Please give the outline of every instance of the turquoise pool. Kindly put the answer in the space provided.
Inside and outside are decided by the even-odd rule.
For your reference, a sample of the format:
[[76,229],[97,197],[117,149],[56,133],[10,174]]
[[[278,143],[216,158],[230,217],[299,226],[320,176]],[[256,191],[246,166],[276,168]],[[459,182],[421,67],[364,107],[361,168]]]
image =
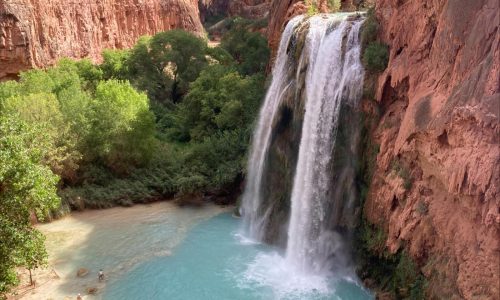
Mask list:
[[103,299],[118,300],[153,299],[193,300],[258,299],[346,299],[353,300],[372,299],[371,294],[348,276],[337,278],[330,276],[298,275],[286,266],[281,254],[274,248],[246,240],[238,234],[240,221],[227,212],[200,223],[188,232],[185,238],[172,252],[170,256],[155,257],[137,266],[122,276],[109,282],[104,292]]

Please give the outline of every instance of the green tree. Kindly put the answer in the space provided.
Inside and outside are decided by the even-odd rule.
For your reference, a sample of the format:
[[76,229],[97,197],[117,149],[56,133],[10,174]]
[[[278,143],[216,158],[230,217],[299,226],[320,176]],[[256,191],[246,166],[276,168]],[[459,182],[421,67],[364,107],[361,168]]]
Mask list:
[[15,267],[25,266],[31,269],[46,263],[46,255],[43,236],[31,226],[30,220],[33,213],[42,221],[47,215],[49,211],[58,207],[60,203],[56,191],[58,177],[53,174],[50,169],[42,164],[42,159],[45,155],[46,138],[41,130],[27,125],[13,117],[5,116],[0,116],[0,237],[1,241],[0,246],[0,295],[8,291],[18,281],[15,272]]
[[252,32],[247,29],[244,20],[236,19],[234,24],[230,31],[223,36],[221,43],[221,47],[227,50],[232,55],[239,65],[238,69],[242,74],[247,75],[265,71],[269,58],[270,52],[267,41],[259,32]]
[[72,134],[68,125],[65,121],[60,109],[59,101],[52,93],[32,93],[25,95],[13,96],[4,100],[2,104],[2,114],[6,114],[17,117],[21,119],[31,126],[37,126],[43,129],[47,138],[46,149],[46,155],[43,160],[57,174],[68,179],[74,178],[78,165],[81,155],[76,148],[76,139]]
[[238,74],[235,70],[219,65],[214,65],[209,67],[201,73],[198,79],[192,84],[191,89],[183,101],[179,106],[176,115],[177,126],[173,130],[173,136],[179,140],[184,141],[191,139],[201,141],[206,137],[210,136],[218,131],[233,130],[238,128],[242,128],[252,123],[258,109],[258,106],[263,95],[263,78],[259,76],[244,77]]
[[138,86],[142,89],[147,90],[150,97],[156,100],[164,102],[167,98],[175,102],[179,102],[181,97],[187,92],[190,83],[198,77],[199,73],[207,64],[206,55],[206,50],[207,46],[206,41],[188,32],[180,30],[171,30],[171,31],[159,33],[152,37],[145,37],[141,38],[132,50],[130,61],[130,70],[133,77],[138,78]]
[[131,166],[142,165],[148,161],[154,150],[154,136],[155,130],[154,117],[149,110],[149,102],[146,95],[138,92],[127,82],[112,80],[103,82],[97,86],[95,98],[91,104],[91,130],[88,148],[94,150],[93,158],[102,159],[107,166],[118,172],[126,172]]
[[105,49],[102,54],[103,58],[103,62],[100,66],[103,73],[103,77],[106,79],[113,79],[126,80],[130,79],[129,63],[130,55],[131,55],[130,50],[119,50]]

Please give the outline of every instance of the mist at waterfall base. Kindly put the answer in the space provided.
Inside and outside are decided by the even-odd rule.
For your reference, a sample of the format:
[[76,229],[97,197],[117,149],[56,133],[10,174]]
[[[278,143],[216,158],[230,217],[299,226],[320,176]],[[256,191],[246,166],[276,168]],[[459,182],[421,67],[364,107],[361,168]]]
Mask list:
[[[293,180],[291,184],[289,219],[280,221],[288,227],[282,240],[286,240],[286,246],[282,253],[260,253],[249,266],[245,277],[268,286],[272,286],[279,295],[301,295],[299,299],[315,299],[314,293],[326,299],[361,299],[370,298],[370,294],[362,293],[344,298],[336,291],[334,282],[350,282],[355,285],[357,280],[351,259],[348,240],[349,232],[348,226],[341,226],[342,221],[353,217],[356,196],[353,190],[355,172],[352,167],[334,168],[341,146],[336,146],[340,128],[341,113],[345,107],[356,108],[361,97],[364,73],[360,58],[361,45],[359,35],[363,20],[354,14],[316,15],[304,21],[302,16],[292,19],[283,33],[273,72],[273,80],[261,110],[254,134],[249,160],[246,189],[243,196],[241,212],[244,219],[245,232],[250,240],[271,242],[280,234],[273,219],[277,204],[269,200],[270,196],[265,194],[265,174],[272,172],[269,161],[271,147],[278,147],[275,129],[282,118],[280,114],[284,109],[297,110],[297,105],[289,102],[302,102],[303,115],[295,113],[294,117],[300,116],[301,132]],[[355,130],[347,145],[351,156],[355,156],[358,137]],[[342,234],[335,229],[344,227]]]
[[[256,300],[287,299],[291,300],[362,299],[369,299],[369,294],[360,286],[348,279],[326,279],[321,277],[297,276],[292,279],[293,274],[281,273],[287,269],[280,267],[274,259],[280,256],[278,250],[263,244],[251,243],[239,234],[241,221],[227,212],[200,223],[190,231],[181,244],[172,250],[172,256],[164,256],[155,258],[138,266],[121,277],[109,283],[102,298],[109,300],[168,299],[177,300]],[[274,272],[275,276],[269,277],[268,272]],[[274,278],[270,283],[267,278]]]

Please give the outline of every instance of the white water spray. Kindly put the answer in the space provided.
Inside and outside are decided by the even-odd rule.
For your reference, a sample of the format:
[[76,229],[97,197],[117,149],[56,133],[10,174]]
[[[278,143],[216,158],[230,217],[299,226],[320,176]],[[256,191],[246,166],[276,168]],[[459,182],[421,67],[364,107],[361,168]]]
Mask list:
[[269,212],[260,213],[262,192],[261,188],[266,159],[270,143],[273,124],[275,119],[284,94],[290,85],[287,80],[290,64],[287,49],[294,29],[303,17],[297,17],[289,22],[283,33],[272,75],[273,79],[268,91],[263,105],[260,111],[258,121],[252,141],[252,146],[248,162],[247,179],[246,187],[243,195],[241,212],[244,217],[244,225],[250,238],[257,240],[262,238],[263,227],[264,223],[268,216]]
[[329,168],[334,151],[340,108],[343,101],[358,101],[361,95],[364,71],[359,58],[360,53],[359,31],[362,21],[352,23],[344,20],[336,25],[331,32],[327,32],[334,22],[339,20],[335,17],[327,18],[317,18],[310,19],[310,27],[306,42],[306,51],[310,63],[306,77],[306,100],[304,121],[298,159],[291,200],[292,205],[289,229],[286,259],[302,272],[318,272],[331,267],[327,262],[339,247],[340,239],[336,234],[325,229],[326,209],[327,204],[330,200],[327,193],[331,183]]
[[[343,250],[344,246],[340,234],[331,230],[332,203],[342,199],[334,199],[330,192],[332,184],[332,158],[334,157],[340,110],[344,103],[355,107],[361,96],[364,72],[360,59],[360,44],[359,33],[363,20],[348,14],[314,16],[304,21],[302,17],[291,20],[283,33],[273,74],[273,80],[260,114],[254,137],[248,165],[247,182],[242,204],[242,212],[247,233],[252,239],[261,240],[264,235],[271,208],[263,206],[262,191],[262,178],[265,172],[267,155],[269,150],[273,128],[283,96],[289,88],[296,88],[299,81],[299,73],[305,66],[305,95],[303,99],[305,107],[300,144],[291,197],[291,211],[288,230],[288,238],[285,257],[279,261],[274,257],[276,267],[270,266],[268,271],[250,267],[250,277],[259,270],[258,279],[273,285],[276,280],[281,281],[288,277],[297,279],[290,285],[296,288],[297,282],[309,281],[307,276],[330,274],[333,269],[340,272],[347,259]],[[298,40],[294,35],[299,27],[307,30],[300,58],[293,57],[286,51],[292,48],[289,44]],[[312,290],[321,290],[318,279],[310,281]],[[265,257],[256,261],[254,266],[262,266],[261,260],[266,261]],[[290,74],[294,66],[289,64],[295,64],[296,73]],[[307,22],[307,27],[303,27],[303,22]]]

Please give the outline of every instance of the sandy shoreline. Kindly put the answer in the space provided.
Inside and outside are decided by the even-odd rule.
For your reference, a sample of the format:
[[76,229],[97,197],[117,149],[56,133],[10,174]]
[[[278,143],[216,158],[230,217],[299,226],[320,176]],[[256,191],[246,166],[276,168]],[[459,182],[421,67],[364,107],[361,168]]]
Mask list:
[[[203,221],[223,212],[228,212],[229,208],[212,205],[207,205],[201,208],[181,208],[171,202],[160,202],[146,205],[137,205],[127,208],[119,207],[103,210],[95,210],[80,212],[75,212],[65,218],[46,224],[37,225],[38,229],[47,237],[46,245],[49,256],[49,266],[45,269],[38,269],[33,272],[37,288],[29,287],[29,273],[25,270],[20,270],[21,284],[8,299],[76,299],[76,295],[80,292],[84,299],[101,299],[101,293],[107,282],[112,281],[128,271],[138,264],[156,256],[168,256],[174,247],[181,242],[190,228]],[[107,277],[105,282],[98,282],[97,277],[98,268],[103,268]],[[77,277],[76,273],[79,268],[85,268],[90,271],[85,277]],[[89,295],[89,289],[97,289],[96,295]]]

